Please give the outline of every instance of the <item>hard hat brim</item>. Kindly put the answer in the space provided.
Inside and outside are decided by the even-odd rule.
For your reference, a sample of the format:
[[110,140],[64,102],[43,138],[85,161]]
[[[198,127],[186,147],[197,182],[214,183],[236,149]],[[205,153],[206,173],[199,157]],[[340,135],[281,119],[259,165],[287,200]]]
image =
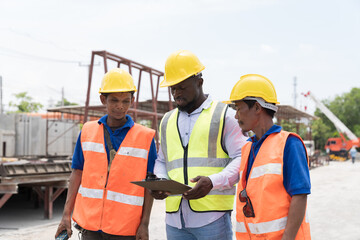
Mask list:
[[172,80],[171,82],[166,81],[166,78],[164,78],[164,80],[160,83],[160,87],[170,87],[175,85],[183,81],[184,81],[189,78],[200,73],[201,72],[205,69],[205,66],[202,66],[198,72],[194,74],[191,73],[191,74],[186,75],[182,78],[175,80],[176,81]]
[[99,93],[110,93],[125,92],[134,92],[138,91],[136,89],[132,90],[127,89],[123,89],[107,90],[101,90],[100,88]]

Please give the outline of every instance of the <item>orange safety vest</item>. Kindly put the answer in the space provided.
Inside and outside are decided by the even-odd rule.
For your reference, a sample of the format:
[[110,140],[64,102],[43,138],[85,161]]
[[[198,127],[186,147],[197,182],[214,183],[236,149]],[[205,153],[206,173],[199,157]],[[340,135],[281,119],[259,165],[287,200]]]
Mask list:
[[[258,152],[249,175],[246,186],[246,174],[249,156],[252,143],[250,142],[243,146],[242,151],[242,159],[240,169],[240,179],[237,192],[236,215],[236,238],[241,240],[246,239],[280,240],[284,232],[287,221],[288,212],[290,207],[291,197],[287,192],[283,184],[283,157],[285,145],[289,134],[295,135],[302,141],[298,135],[284,131],[278,133],[274,133],[269,135],[262,144]],[[251,201],[255,214],[255,218],[246,218],[243,213],[243,208],[246,203],[239,200],[239,193],[246,187],[247,194]],[[303,239],[311,239],[310,232],[310,227],[306,213],[304,218],[296,236],[296,240]]]
[[133,127],[129,130],[120,146],[112,163],[108,175],[108,163],[104,140],[104,135],[103,124],[99,124],[96,120],[84,124],[81,135],[81,143],[84,156],[84,165],[81,182],[77,195],[72,219],[85,229],[93,231],[101,230],[106,233],[114,235],[134,236],[140,223],[144,198],[144,188],[135,185],[129,182],[143,180],[146,176],[148,155],[151,143],[154,137],[155,131],[135,123]]

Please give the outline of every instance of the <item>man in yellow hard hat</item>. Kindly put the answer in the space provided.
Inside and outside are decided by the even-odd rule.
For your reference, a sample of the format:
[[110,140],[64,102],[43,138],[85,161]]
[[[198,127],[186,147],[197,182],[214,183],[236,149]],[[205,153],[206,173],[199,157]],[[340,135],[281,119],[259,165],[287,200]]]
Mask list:
[[272,82],[263,76],[255,74],[249,74],[241,77],[232,90],[230,100],[236,104],[236,117],[241,128],[245,131],[252,131],[256,133],[242,149],[240,172],[240,180],[238,185],[236,215],[236,239],[261,239],[265,240],[280,239],[284,240],[291,239],[310,239],[310,229],[308,219],[306,215],[307,196],[311,188],[306,150],[305,146],[302,140],[297,134],[284,131],[281,127],[273,124],[273,117],[278,108],[275,104],[278,104],[276,92]]
[[194,187],[182,195],[171,195],[162,191],[151,192],[156,199],[166,199],[166,225],[167,239],[174,240],[192,239],[203,240],[231,240],[233,235],[230,214],[233,208],[235,189],[235,185],[239,179],[238,172],[240,164],[241,147],[246,140],[234,117],[235,112],[224,103],[212,100],[211,96],[203,93],[203,80],[201,71],[205,68],[196,56],[189,51],[181,50],[170,55],[166,62],[164,79],[159,86],[164,87],[170,87],[172,95],[175,101],[177,108],[165,114],[160,125],[161,144],[159,149],[154,171],[158,177],[171,179]]
[[55,236],[65,232],[71,237],[71,214],[73,219],[82,229],[82,240],[107,239],[148,239],[148,230],[149,218],[153,200],[149,192],[143,188],[130,183],[132,181],[139,181],[144,179],[148,172],[152,172],[157,154],[154,139],[155,131],[135,123],[127,113],[134,100],[133,92],[137,91],[130,74],[124,70],[117,68],[106,73],[103,79],[99,93],[101,102],[106,108],[107,114],[98,120],[85,123],[79,136],[73,157],[72,166],[73,170],[70,177],[68,192],[62,219],[60,223]]

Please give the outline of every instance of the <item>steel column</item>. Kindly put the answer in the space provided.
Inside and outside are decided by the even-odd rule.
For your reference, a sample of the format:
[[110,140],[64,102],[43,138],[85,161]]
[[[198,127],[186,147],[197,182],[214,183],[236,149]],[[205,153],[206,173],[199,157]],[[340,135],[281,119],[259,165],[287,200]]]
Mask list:
[[[140,90],[141,80],[142,74],[142,70],[140,70],[139,73],[138,85],[137,86],[136,101],[134,105],[134,109],[136,110],[138,108],[139,98]],[[137,111],[134,112],[134,120],[136,123],[137,119]]]
[[95,56],[93,51],[92,54],[91,61],[89,69],[88,84],[87,94],[86,98],[85,107],[83,123],[87,122],[88,112],[89,103],[90,97],[90,91],[91,87],[92,77],[94,62],[94,58]]
[[51,199],[52,199],[53,191],[53,187],[51,186],[47,186],[45,187],[44,202],[44,217],[47,219],[52,219],[53,211],[53,203]]
[[11,193],[6,193],[1,197],[0,202],[0,209],[2,207],[13,194]]

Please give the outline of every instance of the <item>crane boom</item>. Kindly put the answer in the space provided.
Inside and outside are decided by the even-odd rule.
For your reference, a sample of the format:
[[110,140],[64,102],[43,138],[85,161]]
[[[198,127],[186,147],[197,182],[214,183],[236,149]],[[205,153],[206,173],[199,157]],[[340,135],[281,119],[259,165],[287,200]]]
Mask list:
[[324,104],[320,101],[309,91],[305,96],[309,96],[315,102],[317,106],[327,117],[334,125],[339,133],[344,133],[349,139],[350,140],[355,141],[359,141],[356,139],[358,139],[354,133],[344,125],[344,123],[339,120]]

